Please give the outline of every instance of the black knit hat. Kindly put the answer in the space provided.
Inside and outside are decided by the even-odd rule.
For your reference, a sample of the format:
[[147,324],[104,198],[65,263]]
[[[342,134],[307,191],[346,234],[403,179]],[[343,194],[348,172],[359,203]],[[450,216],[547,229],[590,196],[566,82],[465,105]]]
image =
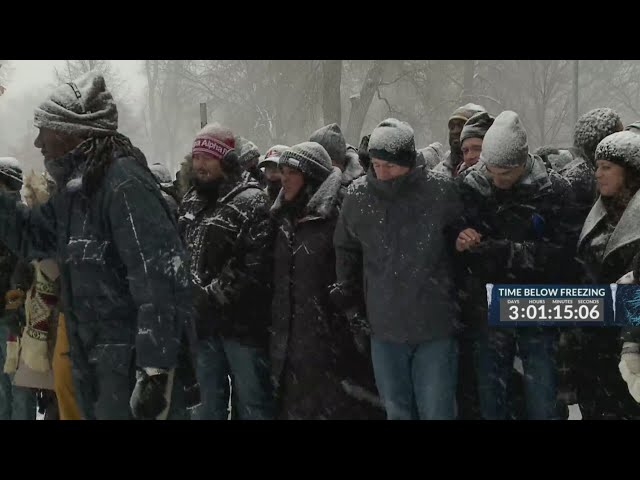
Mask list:
[[415,166],[416,160],[416,152],[414,138],[414,132],[409,124],[393,118],[389,118],[381,122],[372,132],[369,140],[368,149],[371,159],[375,158],[397,164],[402,166],[411,167]]
[[8,189],[12,191],[17,191],[22,188],[23,180],[23,172],[19,161],[12,157],[0,157],[0,181],[6,184]]
[[293,146],[283,152],[279,160],[279,167],[285,166],[296,169],[302,172],[305,178],[313,180],[322,183],[332,172],[332,164],[330,156],[322,146],[316,142],[304,142]]

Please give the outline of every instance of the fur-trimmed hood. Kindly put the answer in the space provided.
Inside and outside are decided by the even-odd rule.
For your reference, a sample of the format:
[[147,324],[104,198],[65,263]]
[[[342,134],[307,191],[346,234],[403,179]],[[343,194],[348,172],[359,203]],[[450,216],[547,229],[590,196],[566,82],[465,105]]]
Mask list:
[[[333,167],[333,171],[312,195],[307,204],[305,211],[305,217],[300,221],[318,218],[329,218],[337,213],[337,208],[339,201],[339,191],[343,187],[342,182],[343,171],[342,173],[338,167]],[[278,195],[271,209],[272,214],[277,215],[281,212],[285,204],[283,190],[281,190]]]

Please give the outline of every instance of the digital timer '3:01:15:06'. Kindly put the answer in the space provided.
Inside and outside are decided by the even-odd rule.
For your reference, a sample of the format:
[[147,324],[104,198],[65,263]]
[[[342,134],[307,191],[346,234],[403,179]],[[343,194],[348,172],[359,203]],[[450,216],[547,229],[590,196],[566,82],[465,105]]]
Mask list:
[[532,305],[525,307],[520,307],[515,305],[509,306],[509,320],[516,320],[520,319],[533,320],[596,320],[601,316],[597,305],[587,306],[589,305],[581,305],[576,308],[572,305],[564,305],[557,305],[551,308],[541,305],[538,306]]

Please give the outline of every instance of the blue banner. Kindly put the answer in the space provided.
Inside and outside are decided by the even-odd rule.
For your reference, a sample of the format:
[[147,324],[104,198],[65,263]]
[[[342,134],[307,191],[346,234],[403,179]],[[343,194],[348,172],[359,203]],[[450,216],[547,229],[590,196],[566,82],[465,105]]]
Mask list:
[[490,325],[507,327],[538,326],[635,326],[640,325],[640,285],[599,284],[595,285],[566,285],[487,284],[488,318]]

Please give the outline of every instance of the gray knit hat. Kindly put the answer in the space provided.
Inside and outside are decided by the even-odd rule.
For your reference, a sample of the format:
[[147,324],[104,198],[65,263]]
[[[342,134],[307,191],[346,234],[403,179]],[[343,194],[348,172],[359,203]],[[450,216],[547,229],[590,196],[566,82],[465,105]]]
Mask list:
[[462,130],[460,137],[460,143],[469,138],[478,138],[483,139],[486,133],[493,123],[495,119],[487,112],[479,112],[474,115],[467,121]]
[[103,76],[98,73],[91,71],[74,81],[61,85],[54,90],[50,97],[34,110],[34,125],[39,128],[47,128],[64,134],[75,135],[82,137],[91,136],[106,136],[113,135],[117,132],[118,124],[118,114],[115,102],[111,94],[107,89]]
[[609,108],[596,108],[579,117],[574,129],[574,145],[582,150],[591,160],[595,152],[597,146],[601,140],[619,130],[621,120],[617,112]]
[[315,131],[311,136],[309,140],[313,142],[316,142],[323,146],[329,155],[333,162],[343,165],[346,160],[346,154],[347,148],[346,141],[341,131],[340,127],[336,122],[325,126]]
[[163,184],[171,184],[172,180],[170,172],[167,167],[160,163],[153,163],[149,168],[152,173],[159,183]]
[[249,141],[245,141],[240,147],[239,160],[240,165],[244,168],[248,165],[254,160],[260,157],[260,153],[258,148],[253,142]]
[[279,160],[279,167],[286,166],[301,171],[305,177],[322,183],[332,172],[332,164],[330,156],[322,146],[316,142],[304,142],[293,146],[283,152]]
[[6,184],[10,190],[16,191],[20,189],[23,183],[23,174],[21,164],[15,157],[0,157],[0,180]]
[[625,129],[626,131],[630,131],[637,134],[640,134],[640,121],[636,121],[628,125]]
[[496,117],[494,122],[486,133],[484,138],[481,156],[481,160],[486,164],[500,168],[510,168],[522,165],[527,161],[529,152],[527,138],[527,134],[519,119],[518,115],[512,111],[505,111]]
[[631,168],[640,174],[640,135],[629,131],[623,131],[609,135],[599,143],[596,149],[595,156],[595,160],[607,160],[625,167]]
[[369,140],[368,149],[371,159],[375,158],[397,164],[402,166],[411,167],[415,165],[417,153],[415,148],[414,133],[413,129],[408,123],[400,121],[394,118],[390,118],[381,122],[372,132]]
[[477,104],[469,103],[465,105],[458,108],[453,112],[448,121],[449,129],[451,126],[451,122],[454,120],[461,120],[465,122],[469,120],[474,114],[485,111],[487,110],[484,107]]

